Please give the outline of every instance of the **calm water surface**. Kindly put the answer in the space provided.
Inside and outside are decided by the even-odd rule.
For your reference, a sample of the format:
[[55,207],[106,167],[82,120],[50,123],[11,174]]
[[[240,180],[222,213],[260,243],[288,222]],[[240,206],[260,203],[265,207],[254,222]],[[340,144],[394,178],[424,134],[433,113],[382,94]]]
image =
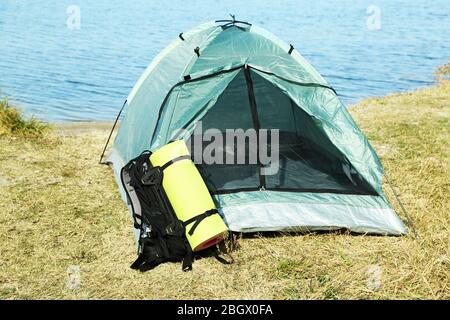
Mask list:
[[[237,18],[264,27],[295,46],[339,93],[345,103],[350,104],[366,97],[383,95],[395,91],[405,91],[433,84],[432,73],[436,67],[445,63],[450,55],[450,1],[320,1],[199,1],[158,1],[54,0],[0,0],[0,90],[29,113],[50,121],[100,121],[113,119],[135,82],[153,57],[180,33],[206,21],[227,18],[229,13],[234,13]],[[67,8],[72,5],[79,6],[81,15],[80,29],[70,30],[66,24],[68,17]],[[374,23],[367,25],[367,18],[376,17],[379,12],[380,30]],[[367,10],[375,4],[375,11]]]

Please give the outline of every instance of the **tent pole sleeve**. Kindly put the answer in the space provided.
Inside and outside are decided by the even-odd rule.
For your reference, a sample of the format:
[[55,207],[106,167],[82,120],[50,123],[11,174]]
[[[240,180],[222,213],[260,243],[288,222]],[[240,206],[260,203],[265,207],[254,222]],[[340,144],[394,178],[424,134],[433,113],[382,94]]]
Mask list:
[[102,160],[106,151],[108,145],[112,136],[114,130],[116,126],[122,112],[127,103],[127,100],[125,100],[119,112],[111,129],[110,133],[106,142],[103,150],[99,160],[99,164],[107,164],[106,162],[102,162]]
[[266,182],[263,173],[263,168],[259,156],[259,139],[260,125],[259,120],[256,103],[256,97],[255,99],[253,84],[250,73],[250,69],[248,65],[245,65],[244,70],[244,74],[246,81],[247,86],[251,112],[254,128],[257,134],[257,160],[259,168],[259,173],[260,189],[265,189]]

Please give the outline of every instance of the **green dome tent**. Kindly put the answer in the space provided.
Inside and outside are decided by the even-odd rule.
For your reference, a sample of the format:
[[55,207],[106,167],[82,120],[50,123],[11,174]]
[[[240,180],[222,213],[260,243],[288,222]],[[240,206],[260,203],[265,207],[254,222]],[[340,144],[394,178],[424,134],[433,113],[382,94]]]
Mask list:
[[231,230],[242,232],[290,230],[323,230],[346,229],[354,232],[399,235],[406,233],[406,228],[390,205],[382,191],[383,168],[375,152],[331,87],[327,83],[294,48],[262,29],[246,23],[233,20],[207,23],[181,34],[152,61],[135,85],[126,101],[127,113],[122,122],[107,162],[111,164],[124,201],[128,203],[120,181],[120,170],[126,163],[146,150],[155,150],[173,140],[183,139],[189,142],[195,139],[195,132],[201,122],[202,130],[213,128],[223,133],[227,129],[279,129],[279,169],[276,174],[264,176],[261,163],[243,165],[223,164],[200,164],[201,172],[214,197],[221,214]]

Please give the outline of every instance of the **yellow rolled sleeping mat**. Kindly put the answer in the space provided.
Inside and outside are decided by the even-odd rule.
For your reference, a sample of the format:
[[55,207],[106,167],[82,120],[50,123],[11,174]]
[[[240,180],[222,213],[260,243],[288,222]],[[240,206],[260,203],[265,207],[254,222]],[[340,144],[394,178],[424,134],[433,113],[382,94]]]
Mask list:
[[162,186],[178,219],[184,222],[186,226],[186,237],[193,251],[198,251],[214,245],[221,241],[225,236],[228,230],[217,210],[210,194],[201,176],[191,158],[187,147],[183,139],[170,143],[155,151],[150,157],[150,161],[153,166],[158,166],[163,168],[163,173]]

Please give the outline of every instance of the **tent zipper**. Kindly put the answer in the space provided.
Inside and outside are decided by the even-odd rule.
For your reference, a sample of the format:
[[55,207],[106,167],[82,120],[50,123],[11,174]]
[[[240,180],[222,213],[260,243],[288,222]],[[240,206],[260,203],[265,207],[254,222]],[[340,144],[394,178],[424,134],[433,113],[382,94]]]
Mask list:
[[250,73],[250,67],[245,63],[244,70],[244,74],[247,86],[249,99],[252,118],[254,128],[257,134],[256,136],[257,140],[257,163],[259,168],[258,171],[260,185],[259,188],[260,191],[264,191],[266,183],[264,174],[263,173],[263,166],[260,160],[259,155],[259,140],[260,126],[255,97],[254,92],[253,84]]

